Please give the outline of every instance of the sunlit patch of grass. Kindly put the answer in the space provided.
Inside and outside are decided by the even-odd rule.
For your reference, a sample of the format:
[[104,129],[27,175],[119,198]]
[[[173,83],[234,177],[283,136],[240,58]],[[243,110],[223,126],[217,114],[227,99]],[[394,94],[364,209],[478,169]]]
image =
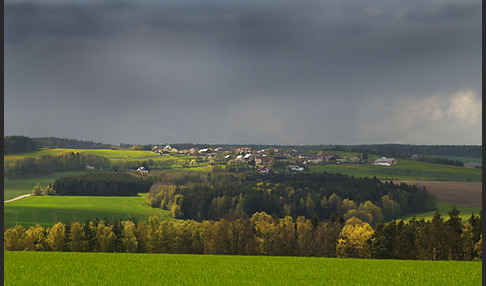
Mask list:
[[132,197],[119,197],[111,196],[107,197],[97,196],[39,196],[37,197],[30,197],[9,203],[5,204],[5,222],[8,227],[18,224],[26,226],[30,226],[38,224],[43,225],[52,225],[59,221],[66,223],[77,221],[83,222],[97,218],[110,221],[127,219],[131,217],[141,220],[154,216],[168,218],[168,212],[159,208],[153,208],[147,205],[142,196]]

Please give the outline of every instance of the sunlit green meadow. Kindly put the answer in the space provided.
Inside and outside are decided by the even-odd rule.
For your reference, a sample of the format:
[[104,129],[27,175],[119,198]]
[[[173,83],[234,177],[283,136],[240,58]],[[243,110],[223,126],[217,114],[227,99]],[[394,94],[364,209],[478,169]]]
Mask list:
[[5,224],[8,227],[18,224],[25,226],[30,226],[38,224],[43,225],[52,225],[59,221],[66,223],[77,221],[83,222],[97,218],[110,221],[127,219],[131,217],[141,220],[146,219],[151,216],[157,216],[163,218],[168,218],[168,212],[158,208],[152,208],[145,203],[143,196],[131,197],[125,197],[79,196],[38,196],[36,197],[30,197],[5,204]]
[[464,286],[481,284],[481,263],[468,261],[440,261],[348,259],[300,257],[277,257],[198,255],[137,254],[117,253],[23,252],[5,252],[5,285],[192,285],[334,285],[451,285]]

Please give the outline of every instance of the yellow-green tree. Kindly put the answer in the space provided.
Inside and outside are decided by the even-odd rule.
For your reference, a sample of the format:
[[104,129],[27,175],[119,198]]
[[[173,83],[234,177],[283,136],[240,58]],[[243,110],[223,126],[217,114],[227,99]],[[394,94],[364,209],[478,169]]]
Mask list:
[[340,257],[355,257],[366,258],[370,257],[370,248],[368,242],[374,232],[373,228],[367,223],[355,223],[351,224],[346,224],[341,231],[336,248],[337,256]]
[[151,252],[151,248],[149,240],[151,234],[150,233],[149,227],[147,227],[146,221],[142,221],[137,224],[137,229],[135,234],[137,239],[138,245],[138,251],[141,252]]
[[65,225],[60,222],[58,222],[49,229],[47,237],[47,242],[49,246],[50,249],[54,251],[61,251],[64,249],[65,233]]
[[373,215],[369,212],[365,210],[361,209],[351,209],[344,214],[344,219],[347,220],[351,219],[352,218],[356,218],[360,220],[365,222],[372,223],[373,221]]
[[168,220],[162,220],[164,221],[160,222],[158,227],[156,231],[154,232],[153,237],[154,237],[153,250],[155,252],[168,253],[171,248],[172,246],[173,248],[173,243],[175,235],[174,229],[172,226],[172,222]]
[[295,224],[291,216],[286,216],[283,218],[279,219],[278,228],[278,234],[276,243],[276,247],[278,251],[278,255],[285,255],[289,256],[295,254],[296,232]]
[[20,226],[21,225],[17,225],[14,227],[10,228],[5,231],[4,236],[4,248],[7,250],[24,250],[25,231],[24,227]]
[[170,210],[171,212],[171,216],[174,218],[182,218],[183,215],[181,207],[183,202],[183,195],[179,194],[178,194],[174,196],[174,201],[172,205]]
[[479,259],[483,258],[482,257],[482,236],[481,234],[481,239],[476,243],[474,247]]
[[311,222],[309,219],[305,219],[305,217],[298,217],[296,222],[297,232],[296,230],[297,237],[297,241],[298,255],[303,256],[310,256],[312,253],[312,249],[313,227]]
[[357,208],[356,204],[353,200],[347,199],[343,199],[340,207],[343,213],[345,213],[349,211],[350,210],[355,209]]
[[372,214],[373,219],[372,223],[375,224],[383,222],[384,219],[383,214],[381,208],[377,206],[370,201],[366,201],[360,205],[359,210],[365,211],[371,214]]
[[138,243],[135,235],[136,229],[136,228],[135,224],[131,221],[124,221],[121,223],[123,228],[122,231],[122,239],[123,249],[128,252],[135,252],[137,251]]
[[26,250],[46,250],[48,247],[46,239],[46,229],[39,225],[35,225],[37,226],[29,227],[25,233],[24,246]]
[[70,245],[71,251],[80,252],[78,251],[83,251],[87,250],[87,243],[85,240],[85,235],[82,226],[79,222],[75,222],[71,224],[69,239],[70,237]]
[[98,223],[96,236],[98,245],[98,250],[102,252],[109,252],[113,251],[114,243],[116,237],[112,230],[112,227],[108,226],[105,225],[103,221],[102,221]]
[[260,254],[269,255],[273,254],[274,249],[273,248],[274,240],[277,228],[272,217],[264,212],[257,212],[252,215],[251,219],[250,219],[255,231],[255,239],[257,243],[259,252]]
[[135,238],[137,241],[137,248],[139,248],[138,246],[141,242],[144,246],[147,251],[155,253],[160,252],[160,239],[158,236],[158,230],[160,222],[159,223],[159,218],[155,216],[151,216],[150,218],[149,216],[148,222],[146,226],[145,231],[142,237],[137,236],[137,231],[134,232]]

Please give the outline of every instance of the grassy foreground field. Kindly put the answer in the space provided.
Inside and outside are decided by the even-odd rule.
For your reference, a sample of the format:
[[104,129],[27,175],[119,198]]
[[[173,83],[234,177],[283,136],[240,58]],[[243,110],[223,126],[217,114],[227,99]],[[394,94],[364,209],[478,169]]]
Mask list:
[[150,216],[168,217],[168,212],[157,208],[152,208],[144,203],[144,197],[117,197],[71,196],[40,196],[38,197],[30,197],[9,203],[5,204],[5,224],[8,227],[18,224],[25,226],[30,226],[38,224],[43,225],[52,225],[59,221],[64,222],[71,222],[76,221],[83,222],[97,218],[110,220],[123,219],[130,217],[134,217],[138,219],[145,219]]
[[91,253],[20,252],[5,252],[5,285],[462,285],[481,285],[481,262],[379,260],[287,257],[216,256],[210,255],[125,254]]
[[76,171],[72,172],[57,172],[49,175],[37,176],[32,176],[20,178],[10,178],[4,177],[4,199],[6,200],[11,199],[18,196],[31,193],[33,187],[37,184],[46,185],[53,182],[58,178],[65,176],[77,175],[87,173],[87,171]]

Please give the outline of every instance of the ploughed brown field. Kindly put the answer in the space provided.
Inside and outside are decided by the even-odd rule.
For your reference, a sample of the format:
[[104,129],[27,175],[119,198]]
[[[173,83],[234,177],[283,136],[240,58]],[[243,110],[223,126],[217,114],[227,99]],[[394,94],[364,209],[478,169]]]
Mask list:
[[409,184],[421,186],[425,186],[429,192],[436,196],[436,198],[440,201],[458,205],[459,206],[481,208],[481,190],[482,186],[481,182],[461,182],[439,181],[394,181],[394,183],[399,183],[401,182]]

